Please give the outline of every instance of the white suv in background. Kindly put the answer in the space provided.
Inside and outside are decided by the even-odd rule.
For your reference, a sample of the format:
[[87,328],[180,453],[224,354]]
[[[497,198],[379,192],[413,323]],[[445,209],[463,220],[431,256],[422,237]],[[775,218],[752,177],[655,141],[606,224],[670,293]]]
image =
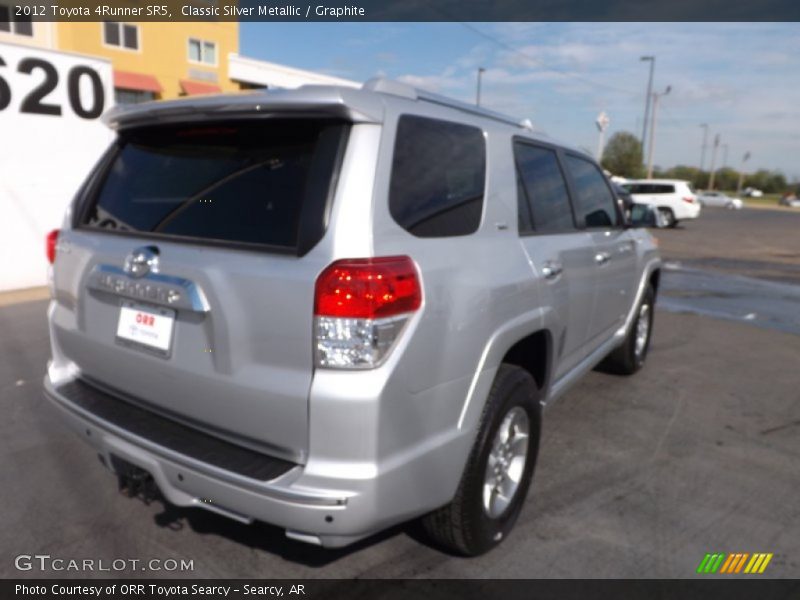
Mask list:
[[701,205],[690,182],[682,180],[648,179],[644,180],[630,180],[622,185],[629,191],[635,203],[653,205],[661,215],[667,227],[675,227],[679,221],[698,218],[701,211]]

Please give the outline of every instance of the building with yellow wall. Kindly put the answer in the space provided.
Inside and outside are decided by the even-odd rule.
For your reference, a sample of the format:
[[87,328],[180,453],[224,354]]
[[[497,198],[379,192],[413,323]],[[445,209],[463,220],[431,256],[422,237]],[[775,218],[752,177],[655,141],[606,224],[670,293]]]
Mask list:
[[206,93],[226,92],[255,88],[291,88],[306,84],[319,84],[357,86],[355,82],[327,75],[239,56],[239,22],[209,20],[186,22],[131,22],[115,21],[91,22],[43,22],[15,16],[10,0],[0,0],[0,41],[80,54],[111,61],[114,74],[115,103],[128,104],[157,99],[168,99]]
[[114,70],[115,97],[118,103],[129,103],[155,99],[169,99],[187,95],[240,90],[242,85],[231,80],[228,71],[228,56],[239,52],[239,23],[209,20],[192,22],[43,22],[15,16],[14,7],[9,0],[0,0],[0,41],[83,54],[110,60]]
[[15,7],[10,0],[0,0],[0,43],[7,42],[22,45],[54,49],[55,24],[48,22],[33,22],[30,17],[16,15]]
[[118,103],[129,103],[155,99],[169,99],[187,95],[239,90],[240,85],[230,80],[228,73],[228,54],[238,52],[239,36],[237,22],[202,21],[198,22],[73,22],[56,24],[56,49],[110,59],[113,64],[116,99]]

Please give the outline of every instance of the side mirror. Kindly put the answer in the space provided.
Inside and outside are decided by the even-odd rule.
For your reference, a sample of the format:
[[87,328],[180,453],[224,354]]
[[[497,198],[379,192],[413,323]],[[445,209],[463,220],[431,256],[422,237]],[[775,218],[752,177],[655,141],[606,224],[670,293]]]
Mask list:
[[666,225],[661,215],[653,206],[645,204],[633,204],[630,209],[629,218],[629,226],[634,227],[662,228]]

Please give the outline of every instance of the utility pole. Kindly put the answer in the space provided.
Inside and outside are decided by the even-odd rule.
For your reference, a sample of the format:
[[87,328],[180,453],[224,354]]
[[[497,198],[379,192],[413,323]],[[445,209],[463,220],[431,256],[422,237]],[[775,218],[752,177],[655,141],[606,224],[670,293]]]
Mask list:
[[657,109],[659,97],[665,96],[669,94],[671,90],[671,86],[667,86],[664,92],[660,93],[653,93],[653,103],[652,120],[650,134],[650,142],[648,154],[648,160],[647,179],[652,179],[653,171],[653,158],[656,133],[656,127]]
[[610,123],[610,119],[606,113],[603,110],[598,116],[595,122],[599,132],[599,136],[597,156],[598,163],[602,160],[604,143],[604,138],[605,132]]
[[713,191],[714,189],[715,169],[717,149],[720,144],[720,135],[716,134],[713,147],[712,154],[711,162],[710,175],[708,187],[709,191]]
[[481,94],[481,84],[482,74],[487,70],[480,66],[477,71],[477,79],[476,102],[476,106],[480,106]]
[[744,178],[745,174],[744,172],[745,162],[748,161],[751,156],[750,151],[747,151],[743,156],[740,170],[736,194],[738,197],[741,193]]
[[703,138],[701,149],[700,172],[702,173],[705,163],[705,153],[707,146],[707,141],[709,126],[707,123],[704,123],[699,126],[704,129]]
[[654,74],[655,56],[642,56],[639,61],[650,62],[649,76],[646,97],[645,109],[641,141],[643,154],[646,147],[647,128],[648,128],[650,108],[650,104],[652,93],[653,78]]

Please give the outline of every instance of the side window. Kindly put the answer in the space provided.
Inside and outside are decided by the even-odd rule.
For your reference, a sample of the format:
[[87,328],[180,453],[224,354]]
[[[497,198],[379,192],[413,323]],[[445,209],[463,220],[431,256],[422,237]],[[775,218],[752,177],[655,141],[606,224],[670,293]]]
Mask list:
[[575,187],[575,205],[578,221],[588,228],[599,228],[614,227],[620,223],[615,201],[604,176],[595,164],[586,159],[567,154],[566,163]]
[[554,150],[518,142],[513,145],[518,176],[521,183],[519,197],[520,233],[531,231],[542,233],[550,233],[568,231],[574,229],[574,222],[566,183]]
[[397,128],[389,195],[390,214],[398,224],[417,237],[448,237],[466,235],[477,232],[482,214],[485,182],[486,154],[484,135],[479,128],[427,118],[406,115],[400,117]]

